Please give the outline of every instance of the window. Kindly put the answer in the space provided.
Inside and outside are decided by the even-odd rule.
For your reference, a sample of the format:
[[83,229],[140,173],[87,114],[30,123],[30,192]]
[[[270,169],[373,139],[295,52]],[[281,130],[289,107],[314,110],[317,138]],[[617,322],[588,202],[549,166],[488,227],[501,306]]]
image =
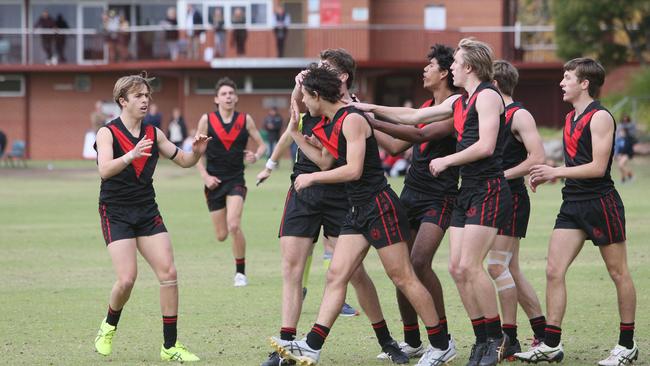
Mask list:
[[25,92],[24,87],[24,77],[21,75],[4,74],[0,74],[0,96],[5,97],[20,97],[24,96]]
[[[20,34],[0,34],[0,64],[22,63],[23,38]],[[12,28],[17,30],[22,28],[22,5],[18,4],[0,4],[0,28]]]
[[216,84],[220,78],[227,76],[234,81],[237,87],[238,93],[243,93],[245,89],[246,79],[244,75],[221,75],[217,76],[201,76],[193,77],[193,82],[192,83],[195,94],[205,94],[214,95],[215,89]]
[[266,25],[268,21],[267,16],[267,4],[263,3],[252,3],[251,6],[251,25]]
[[294,88],[295,84],[295,76],[288,74],[284,75],[275,73],[273,74],[265,74],[255,75],[252,81],[253,92],[274,91],[290,91]]
[[437,5],[432,5],[425,8],[424,19],[424,25],[425,29],[432,30],[446,30],[446,7]]
[[[77,43],[74,35],[70,34],[62,35],[43,34],[32,36],[31,48],[32,52],[31,56],[34,63],[54,63],[71,62],[76,59]],[[31,6],[30,24],[34,29],[46,12],[50,20],[59,24],[58,28],[77,29],[77,4],[45,3],[36,3]],[[46,24],[42,28],[49,30],[48,24],[50,21],[41,21],[41,24]]]

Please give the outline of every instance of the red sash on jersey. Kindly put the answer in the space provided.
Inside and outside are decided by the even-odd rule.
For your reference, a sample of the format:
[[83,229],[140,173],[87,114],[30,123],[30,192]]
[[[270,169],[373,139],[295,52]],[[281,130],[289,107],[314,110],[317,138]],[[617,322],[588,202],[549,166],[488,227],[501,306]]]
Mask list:
[[462,141],[462,135],[464,131],[465,123],[466,118],[469,111],[473,105],[480,91],[478,93],[474,93],[470,99],[465,109],[463,105],[462,97],[457,99],[454,103],[454,112],[453,116],[454,120],[454,127],[457,133],[457,141]]
[[227,151],[229,150],[234,142],[237,138],[242,130],[245,126],[246,120],[246,113],[239,113],[232,127],[229,132],[226,132],[223,123],[216,113],[209,113],[209,122],[216,134],[219,139],[223,144]]
[[[433,99],[430,99],[426,101],[420,106],[420,109],[429,107],[433,105]],[[419,149],[420,153],[423,153],[426,148],[428,142],[423,142],[419,144]],[[425,124],[418,124],[417,127],[421,129],[425,127],[427,125]]]
[[573,110],[567,114],[565,119],[564,136],[564,140],[565,148],[571,159],[574,159],[577,152],[578,146],[578,142],[583,133],[584,129],[591,120],[592,116],[600,109],[594,109],[583,116],[576,124],[576,126],[572,135],[571,130],[571,123],[575,114],[575,110]]
[[332,132],[329,138],[324,130],[325,124],[324,125],[325,119],[323,119],[314,127],[312,131],[314,135],[316,135],[323,145],[330,153],[337,160],[339,156],[338,149],[338,142],[342,127],[342,123],[345,118],[349,112],[345,111],[339,119],[337,120],[332,128]]
[[[118,143],[125,154],[134,149],[135,145],[115,124],[107,126],[112,130],[113,134],[117,139]],[[147,156],[142,156],[142,157],[134,159],[131,163],[133,166],[137,177],[139,177],[144,168],[149,157]],[[150,125],[145,125],[145,134],[146,138],[152,140],[155,145],[156,142],[154,139],[155,130],[154,126]]]
[[506,111],[506,116],[505,125],[507,126],[511,121],[515,112],[522,108],[518,106],[516,106]]

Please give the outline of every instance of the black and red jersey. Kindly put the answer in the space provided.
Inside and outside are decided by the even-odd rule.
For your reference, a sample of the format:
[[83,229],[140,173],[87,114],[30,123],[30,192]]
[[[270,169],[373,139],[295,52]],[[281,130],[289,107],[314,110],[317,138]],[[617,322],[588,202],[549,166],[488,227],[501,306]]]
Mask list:
[[[506,106],[506,132],[505,141],[503,147],[503,169],[504,171],[518,165],[528,158],[528,151],[523,143],[517,139],[512,129],[512,123],[515,113],[519,110],[524,109],[522,104],[518,102],[514,102]],[[517,192],[526,189],[523,177],[507,180],[510,186],[512,192],[514,192],[516,188]]]
[[[291,178],[292,182],[298,175],[312,173],[320,171],[320,168],[307,157],[301,149],[298,149],[296,155]],[[314,127],[321,122],[326,123],[326,118],[321,116],[315,117],[308,112],[303,115],[301,122],[301,133],[308,136],[312,135]]]
[[[599,101],[592,101],[580,116],[575,117],[575,109],[566,115],[563,135],[565,166],[572,167],[586,164],[593,161],[592,144],[592,139],[590,123],[594,114],[601,110],[609,111],[601,105]],[[612,146],[606,170],[603,177],[583,179],[566,179],[564,187],[562,191],[564,200],[571,201],[585,200],[599,198],[606,195],[614,189],[614,184],[611,178],[610,172],[614,153],[614,143],[615,137],[612,132],[611,141]],[[617,127],[614,121],[614,132]]]
[[[364,204],[375,198],[376,195],[388,186],[384,173],[379,153],[378,145],[373,132],[366,140],[366,147],[365,151],[362,175],[358,180],[345,183],[345,188],[352,206],[359,206]],[[358,114],[367,120],[363,112],[353,107],[343,107],[337,111],[332,122],[326,124],[322,120],[313,130],[314,135],[317,136],[323,145],[335,159],[334,168],[346,165],[347,143],[346,139],[342,131],[343,124],[347,116],[351,114]]]
[[249,135],[246,125],[246,113],[234,112],[230,123],[224,123],[223,119],[218,111],[208,113],[208,136],[213,138],[208,143],[206,154],[207,165],[206,169],[209,174],[217,177],[222,181],[238,179],[244,180],[244,151],[248,142]]
[[[437,177],[434,177],[429,170],[429,162],[434,159],[449,155],[455,153],[456,149],[456,139],[452,136],[445,136],[443,138],[413,145],[412,149],[411,165],[407,172],[404,184],[410,188],[422,193],[431,194],[442,197],[450,195],[456,195],[458,192],[458,183],[459,167],[450,167]],[[425,108],[433,105],[433,99],[429,99],[419,108]],[[424,128],[425,124],[419,124],[417,128]]]
[[153,176],[159,155],[157,141],[156,129],[153,125],[142,123],[139,136],[132,136],[119,117],[104,126],[111,132],[113,139],[113,158],[119,158],[132,150],[139,141],[146,137],[154,142],[150,152],[152,156],[145,156],[135,159],[119,173],[107,179],[102,179],[100,190],[99,202],[104,204],[135,205],[155,202],[155,192],[153,186]]
[[[456,100],[453,105],[454,128],[457,142],[456,147],[456,152],[463,151],[475,143],[479,140],[479,117],[476,108],[476,99],[481,92],[486,89],[492,89],[498,93],[498,90],[489,82],[482,82],[471,96],[464,95]],[[463,186],[472,185],[485,181],[488,179],[503,176],[502,161],[502,154],[505,137],[505,112],[500,115],[499,128],[495,148],[491,156],[475,161],[471,162],[460,167],[460,174]]]

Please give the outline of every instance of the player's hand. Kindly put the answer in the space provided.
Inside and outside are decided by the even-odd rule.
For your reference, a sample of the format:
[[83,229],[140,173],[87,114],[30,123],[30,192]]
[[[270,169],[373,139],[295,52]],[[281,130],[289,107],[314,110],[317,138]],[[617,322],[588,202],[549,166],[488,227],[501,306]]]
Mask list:
[[193,153],[197,154],[202,155],[204,154],[207,148],[207,146],[208,142],[213,138],[202,134],[198,134],[200,135],[195,136],[192,144],[192,149]]
[[357,102],[349,102],[348,105],[356,108],[362,111],[367,112],[373,112],[375,107],[375,105],[373,104]]
[[153,144],[153,140],[149,139],[145,136],[144,138],[139,141],[138,142],[130,153],[132,154],[132,158],[135,159],[142,157],[146,157],[151,156],[151,148]]
[[296,87],[300,88],[302,85],[302,83],[306,74],[307,74],[308,70],[303,70],[295,76],[295,81]]
[[323,146],[321,142],[318,138],[313,135],[310,136],[304,135],[305,140],[310,144],[315,147],[322,150]]
[[258,173],[257,177],[256,186],[258,186],[271,176],[272,171],[269,169],[266,168],[259,173]]
[[217,188],[221,182],[221,180],[217,177],[206,174],[203,178],[205,186],[210,190],[213,190]]
[[313,185],[313,181],[312,174],[301,174],[296,177],[293,184],[294,188],[297,192],[299,192],[304,189]]
[[432,159],[429,165],[429,169],[431,173],[434,177],[436,177],[446,170],[449,166],[447,162],[444,158],[442,158]]
[[244,150],[244,158],[245,162],[250,163],[248,164],[253,164],[258,160],[256,155],[252,152],[247,150]]
[[530,168],[530,176],[529,181],[532,191],[536,193],[536,188],[540,185],[557,178],[556,174],[556,168],[543,164],[535,165]]

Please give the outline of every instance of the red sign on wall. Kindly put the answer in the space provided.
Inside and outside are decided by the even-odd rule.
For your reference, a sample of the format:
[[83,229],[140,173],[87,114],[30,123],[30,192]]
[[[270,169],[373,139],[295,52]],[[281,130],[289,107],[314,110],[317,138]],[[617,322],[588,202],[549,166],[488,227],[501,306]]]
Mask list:
[[341,0],[320,0],[320,25],[337,25],[341,23]]

